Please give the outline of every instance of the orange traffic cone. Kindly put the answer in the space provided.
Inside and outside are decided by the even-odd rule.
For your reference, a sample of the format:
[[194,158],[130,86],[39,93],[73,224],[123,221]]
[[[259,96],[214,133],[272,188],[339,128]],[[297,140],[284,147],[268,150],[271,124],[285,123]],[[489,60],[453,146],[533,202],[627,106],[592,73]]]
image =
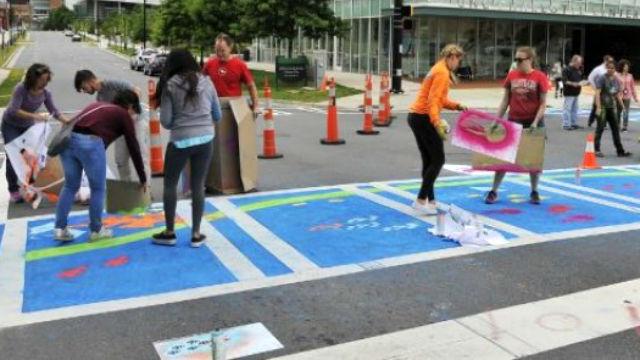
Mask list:
[[320,143],[326,145],[338,145],[345,144],[345,140],[339,138],[338,120],[337,113],[336,98],[335,85],[335,81],[332,77],[329,82],[329,102],[327,112],[327,137],[320,140]]
[[601,167],[597,162],[595,154],[594,140],[594,136],[591,132],[587,136],[587,141],[584,155],[582,163],[579,167],[581,169],[600,169]]
[[388,127],[391,123],[389,116],[388,110],[389,88],[389,83],[388,78],[386,72],[382,72],[381,76],[378,115],[377,119],[374,120],[374,125],[378,127]]
[[373,129],[373,121],[372,98],[372,78],[370,74],[366,77],[365,92],[364,113],[363,130],[357,130],[357,133],[361,135],[378,135],[379,131]]
[[276,140],[272,104],[272,96],[271,89],[268,82],[268,80],[265,76],[264,95],[265,101],[264,118],[265,124],[263,132],[263,154],[257,156],[262,159],[272,159],[283,158],[282,154],[277,153],[276,146]]
[[164,170],[164,164],[162,143],[161,134],[161,125],[157,113],[156,85],[153,80],[148,81],[149,104],[150,120],[149,125],[150,129],[151,169],[152,176],[163,176]]

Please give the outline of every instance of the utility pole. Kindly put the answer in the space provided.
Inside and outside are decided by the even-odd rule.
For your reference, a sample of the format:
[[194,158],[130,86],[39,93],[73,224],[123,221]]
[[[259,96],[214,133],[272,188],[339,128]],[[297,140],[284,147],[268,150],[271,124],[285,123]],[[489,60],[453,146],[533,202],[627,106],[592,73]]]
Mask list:
[[396,94],[405,92],[402,89],[402,51],[403,19],[402,13],[403,5],[403,0],[394,0],[393,16],[392,20],[393,24],[392,39],[392,87],[391,92]]
[[146,0],[143,0],[143,49],[146,49],[147,35],[147,28],[146,9]]

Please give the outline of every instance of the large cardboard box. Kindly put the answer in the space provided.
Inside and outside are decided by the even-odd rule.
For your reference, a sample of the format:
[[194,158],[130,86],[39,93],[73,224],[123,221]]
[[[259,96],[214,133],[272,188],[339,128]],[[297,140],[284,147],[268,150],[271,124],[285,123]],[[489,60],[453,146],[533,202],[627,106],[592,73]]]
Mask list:
[[516,172],[541,172],[543,168],[546,136],[546,132],[544,128],[537,128],[531,130],[527,129],[523,130],[519,145],[515,163],[510,163],[485,155],[474,153],[472,159],[473,170],[499,171]]
[[36,179],[33,185],[35,188],[42,189],[43,192],[54,195],[59,195],[64,185],[64,170],[59,156],[54,157],[47,157],[46,163],[45,167],[40,170]]
[[258,168],[256,130],[255,122],[252,112],[244,98],[221,98],[222,119],[215,126],[216,131],[213,150],[213,156],[206,182],[207,191],[227,194],[233,194],[251,191],[256,188]]
[[132,214],[144,212],[148,208],[151,203],[150,191],[143,191],[139,182],[133,182],[111,179],[107,179],[106,204],[106,209],[108,213],[117,214]]

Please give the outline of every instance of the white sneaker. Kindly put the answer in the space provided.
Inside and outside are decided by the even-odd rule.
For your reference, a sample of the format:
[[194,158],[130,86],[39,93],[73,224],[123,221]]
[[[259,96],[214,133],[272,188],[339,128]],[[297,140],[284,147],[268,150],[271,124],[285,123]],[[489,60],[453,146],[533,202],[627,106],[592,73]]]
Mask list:
[[438,212],[436,204],[432,203],[430,203],[422,204],[416,201],[415,200],[411,207],[420,215],[437,215]]
[[69,242],[74,240],[74,237],[68,229],[69,228],[60,229],[56,228],[55,230],[54,228],[54,238],[56,241],[63,242]]
[[107,229],[103,227],[99,232],[91,232],[89,240],[89,242],[94,242],[107,239],[113,237],[113,233],[111,229]]

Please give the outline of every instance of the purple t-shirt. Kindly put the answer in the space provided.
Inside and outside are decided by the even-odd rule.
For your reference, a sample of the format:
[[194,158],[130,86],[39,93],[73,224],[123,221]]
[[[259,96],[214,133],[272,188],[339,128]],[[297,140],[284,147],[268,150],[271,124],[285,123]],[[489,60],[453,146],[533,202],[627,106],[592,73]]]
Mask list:
[[35,112],[44,104],[48,112],[56,117],[59,117],[59,112],[53,103],[51,92],[45,89],[40,95],[33,95],[25,88],[22,82],[15,87],[10,104],[6,109],[3,115],[2,121],[20,128],[28,128],[34,124],[34,120],[22,118],[17,115],[17,111],[21,110],[32,113]]

